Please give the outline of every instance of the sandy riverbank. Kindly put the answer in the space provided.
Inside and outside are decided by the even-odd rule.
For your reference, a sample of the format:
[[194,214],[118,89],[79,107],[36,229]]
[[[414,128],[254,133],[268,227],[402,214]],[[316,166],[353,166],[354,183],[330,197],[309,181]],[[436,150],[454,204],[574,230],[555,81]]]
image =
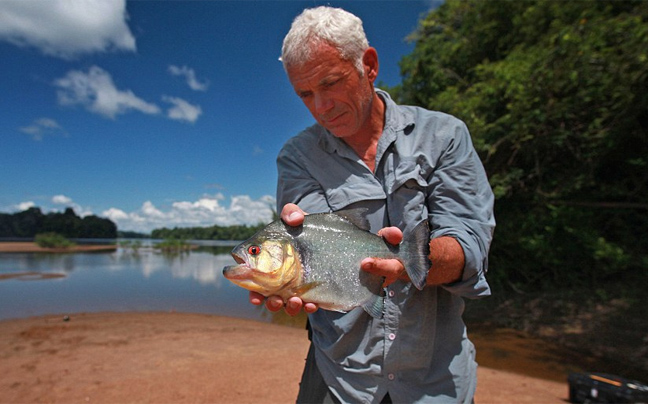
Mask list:
[[[91,313],[74,315],[67,322],[59,315],[0,321],[0,403],[189,403],[289,403],[294,402],[308,344],[305,331],[301,329],[231,318],[197,314],[163,313]],[[480,366],[476,403],[564,403],[567,398],[567,384]]]
[[63,253],[90,252],[113,251],[117,249],[117,245],[78,245],[66,248],[44,248],[39,246],[33,242],[0,242],[0,253]]

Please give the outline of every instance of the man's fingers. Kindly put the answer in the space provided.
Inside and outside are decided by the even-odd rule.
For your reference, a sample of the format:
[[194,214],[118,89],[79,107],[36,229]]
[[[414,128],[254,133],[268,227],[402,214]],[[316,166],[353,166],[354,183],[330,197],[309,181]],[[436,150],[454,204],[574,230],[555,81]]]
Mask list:
[[298,226],[302,224],[306,213],[299,208],[296,204],[288,204],[284,205],[281,214],[281,218],[284,222],[290,226]]
[[278,296],[271,296],[266,299],[266,308],[272,312],[276,312],[280,310],[284,305],[284,303],[282,299]]
[[396,259],[389,259],[367,258],[361,262],[361,269],[365,271],[385,278],[384,286],[387,286],[401,278],[406,279],[407,277],[404,266],[403,266],[402,262]]
[[395,227],[387,227],[378,231],[378,235],[382,237],[389,243],[393,245],[397,245],[401,243],[403,238],[403,233],[399,228]]
[[302,309],[307,313],[312,313],[318,310],[318,306],[314,303],[305,303],[298,297],[291,297],[285,304],[280,296],[271,296],[267,298],[256,292],[249,292],[249,302],[255,305],[263,305],[265,301],[266,308],[270,311],[276,312],[284,308],[287,314],[294,316],[298,314]]
[[249,301],[254,305],[261,305],[264,303],[265,297],[262,295],[256,292],[250,291],[249,294]]
[[285,309],[286,313],[290,315],[290,316],[294,316],[298,314],[301,310],[303,303],[301,299],[296,297],[293,297],[288,299],[286,303]]

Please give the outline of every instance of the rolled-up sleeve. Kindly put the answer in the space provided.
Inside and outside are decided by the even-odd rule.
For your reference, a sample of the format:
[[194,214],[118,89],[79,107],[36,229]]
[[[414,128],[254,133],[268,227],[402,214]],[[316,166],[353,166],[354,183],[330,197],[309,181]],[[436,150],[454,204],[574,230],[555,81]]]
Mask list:
[[474,298],[490,295],[490,289],[485,277],[488,267],[488,253],[495,225],[493,211],[494,197],[483,166],[473,146],[468,130],[463,122],[458,121],[445,138],[444,147],[436,162],[436,166],[429,180],[428,207],[429,218],[431,225],[431,238],[446,236],[454,237],[463,248],[465,256],[465,265],[462,279],[458,282],[442,286],[449,291],[467,298]]

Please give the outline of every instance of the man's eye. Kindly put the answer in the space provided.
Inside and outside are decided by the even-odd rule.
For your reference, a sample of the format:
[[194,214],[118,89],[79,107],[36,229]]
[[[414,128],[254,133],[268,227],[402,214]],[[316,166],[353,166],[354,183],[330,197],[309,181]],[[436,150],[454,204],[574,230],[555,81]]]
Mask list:
[[339,78],[338,80],[331,81],[326,83],[324,83],[324,87],[328,88],[332,87],[338,83],[340,82]]

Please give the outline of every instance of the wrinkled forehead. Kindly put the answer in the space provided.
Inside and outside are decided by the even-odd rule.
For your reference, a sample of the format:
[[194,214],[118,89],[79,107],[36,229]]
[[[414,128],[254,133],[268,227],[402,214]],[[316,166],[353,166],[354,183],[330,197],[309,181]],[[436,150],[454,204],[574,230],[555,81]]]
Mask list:
[[286,68],[286,72],[291,83],[296,90],[298,87],[313,88],[325,84],[333,78],[338,77],[346,76],[357,71],[355,65],[350,61],[343,59],[337,51],[331,48],[324,48],[312,59],[298,64],[290,65]]
[[290,68],[300,67],[309,64],[317,63],[326,58],[345,60],[344,56],[340,50],[332,44],[323,39],[317,38],[313,38],[299,46],[299,51],[294,54],[288,59],[282,56],[281,60],[286,70]]

